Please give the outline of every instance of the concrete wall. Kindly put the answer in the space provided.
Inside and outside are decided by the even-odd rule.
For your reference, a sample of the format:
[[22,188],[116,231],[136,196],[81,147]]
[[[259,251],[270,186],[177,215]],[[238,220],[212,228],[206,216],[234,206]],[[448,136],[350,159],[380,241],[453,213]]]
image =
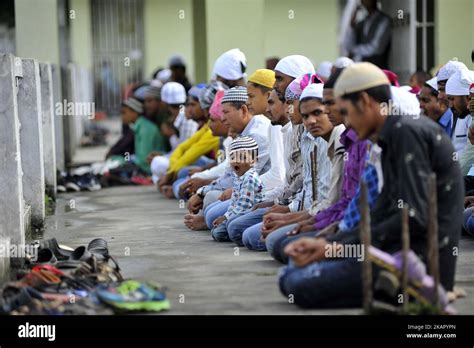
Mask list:
[[15,16],[16,38],[16,55],[23,58],[33,58],[39,61],[53,63],[59,65],[60,61],[59,57],[58,14],[58,9],[57,0],[15,0]]
[[339,56],[338,49],[338,27],[340,19],[340,12],[337,0],[295,0],[291,1],[279,0],[265,0],[264,17],[262,29],[265,33],[264,52],[264,57],[277,56],[281,58],[287,55],[294,54],[301,54],[306,56],[317,66],[321,61],[326,60],[333,61]]
[[[238,47],[246,54],[249,74],[255,70],[264,67],[266,58],[273,56],[283,57],[292,54],[302,54],[308,56],[316,65],[323,60],[333,60],[338,56],[337,31],[339,20],[339,9],[338,2],[333,0],[295,0],[290,2],[283,0],[203,0],[204,13],[194,12],[191,0],[177,0],[172,2],[167,0],[145,0],[145,69],[147,76],[158,66],[166,66],[169,57],[175,53],[180,53],[188,63],[189,76],[195,81],[195,71],[201,80],[205,76],[210,77],[215,59],[224,52],[232,48]],[[195,47],[193,28],[205,28],[206,34],[205,40],[199,40],[199,44],[207,47]],[[201,56],[198,62],[194,62],[194,56]],[[184,18],[180,20],[180,12],[184,10]],[[203,54],[207,59],[202,59]]]
[[474,1],[470,0],[437,0],[435,11],[435,32],[436,54],[436,65],[441,65],[445,63],[449,60],[455,57],[466,64],[472,70],[474,70],[474,65],[471,61],[471,53],[474,48]]
[[247,71],[248,75],[256,69],[264,67],[265,59],[265,53],[264,48],[265,44],[264,11],[264,0],[241,0],[237,3],[233,0],[207,0],[206,5],[207,35],[207,43],[208,47],[207,58],[208,78],[210,77],[215,60],[224,52],[233,48],[238,48],[246,54],[248,67]]
[[215,59],[226,50],[236,47],[240,48],[247,56],[248,70],[249,75],[256,69],[265,67],[265,59],[274,56],[282,57],[292,54],[302,54],[311,59],[316,65],[323,60],[333,60],[338,56],[337,37],[337,30],[339,18],[339,10],[337,1],[331,0],[299,0],[290,2],[283,0],[242,0],[237,3],[233,0],[207,0],[208,62],[208,71],[211,72]]
[[91,71],[93,66],[92,57],[92,35],[91,12],[90,0],[70,0],[69,4],[70,12],[70,17],[69,21],[70,25],[71,60],[83,67]]
[[193,64],[194,62],[193,29],[192,0],[144,0],[144,23],[145,39],[144,43],[145,51],[145,77],[149,78],[150,74],[159,66],[163,67],[167,67],[170,56],[174,54],[180,54],[187,61],[188,76],[194,80],[194,69]]

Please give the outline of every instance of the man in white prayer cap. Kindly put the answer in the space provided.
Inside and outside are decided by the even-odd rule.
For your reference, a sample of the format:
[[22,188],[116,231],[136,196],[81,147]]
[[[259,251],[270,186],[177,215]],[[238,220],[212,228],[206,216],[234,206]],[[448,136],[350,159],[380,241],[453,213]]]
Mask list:
[[316,72],[317,74],[323,82],[326,82],[329,78],[331,74],[333,65],[330,61],[324,61],[319,64],[317,69]]
[[240,86],[245,86],[245,79],[247,66],[246,57],[244,53],[237,48],[235,48],[226,52],[219,56],[215,62],[213,70],[213,74],[216,76],[216,80],[220,81],[225,84],[229,88]]
[[437,77],[438,99],[439,103],[445,105],[447,108],[445,113],[441,117],[438,122],[442,124],[445,129],[448,133],[455,146],[455,149],[458,155],[461,155],[465,146],[465,138],[462,139],[456,139],[458,134],[462,138],[462,134],[467,132],[468,126],[466,127],[465,122],[471,122],[464,118],[459,118],[457,113],[453,107],[449,107],[449,102],[446,93],[446,84],[449,78],[458,71],[463,70],[468,70],[464,63],[453,60],[446,63],[443,67],[441,67],[436,76]]
[[293,80],[299,76],[309,73],[314,74],[315,70],[313,65],[310,60],[306,57],[301,55],[291,55],[281,59],[278,63],[275,68],[275,81],[274,88],[280,96],[284,96],[286,88]]
[[457,154],[461,156],[468,143],[467,135],[472,122],[468,108],[469,98],[469,87],[474,81],[474,72],[467,69],[461,69],[454,73],[448,80],[446,84],[446,93],[449,102],[449,106],[457,117],[454,120],[454,130],[452,138]]
[[437,82],[439,94],[438,97],[440,99],[446,99],[445,87],[448,79],[455,73],[460,70],[467,70],[466,65],[460,61],[450,60],[442,67],[440,69],[437,74]]

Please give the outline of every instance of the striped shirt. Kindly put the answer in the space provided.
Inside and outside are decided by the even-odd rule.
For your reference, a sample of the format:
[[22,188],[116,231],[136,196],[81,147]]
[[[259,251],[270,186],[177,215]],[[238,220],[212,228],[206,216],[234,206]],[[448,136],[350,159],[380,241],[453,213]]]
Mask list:
[[288,163],[287,174],[286,181],[287,179],[287,184],[282,194],[279,199],[279,204],[288,205],[295,198],[297,194],[302,188],[303,183],[302,170],[301,142],[301,138],[304,131],[304,124],[293,125],[289,122],[291,128],[284,133],[285,144],[284,155],[287,159]]
[[[289,208],[291,212],[295,212],[299,210],[308,210],[313,206],[312,211],[316,212],[322,209],[317,206],[327,198],[329,190],[331,178],[331,162],[327,154],[328,144],[325,140],[320,137],[314,138],[309,132],[305,130],[301,139],[301,151],[303,162],[303,188],[297,195],[294,200],[290,203]],[[312,193],[313,189],[312,185],[311,160],[311,152],[316,149],[317,152],[316,157],[317,176],[316,181],[317,185],[316,190],[317,196],[313,200]]]

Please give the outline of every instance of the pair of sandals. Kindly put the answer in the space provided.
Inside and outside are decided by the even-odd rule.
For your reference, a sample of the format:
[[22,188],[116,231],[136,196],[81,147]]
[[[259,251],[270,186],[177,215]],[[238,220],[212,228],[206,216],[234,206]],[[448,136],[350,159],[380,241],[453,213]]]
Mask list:
[[87,246],[80,246],[73,250],[71,248],[60,246],[55,238],[53,238],[48,240],[37,242],[38,248],[38,252],[37,259],[31,262],[35,264],[46,264],[53,265],[60,269],[74,269],[81,266],[82,262],[93,263],[104,261],[104,262],[113,261],[118,271],[119,269],[118,265],[115,260],[109,253],[107,242],[103,239],[97,238],[93,240]]

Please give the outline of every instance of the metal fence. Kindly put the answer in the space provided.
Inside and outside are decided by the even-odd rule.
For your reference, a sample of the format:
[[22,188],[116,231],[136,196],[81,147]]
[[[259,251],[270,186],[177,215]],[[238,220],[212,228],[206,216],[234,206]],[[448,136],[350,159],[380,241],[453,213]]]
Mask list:
[[93,59],[94,69],[94,88],[97,111],[102,111],[110,115],[118,114],[124,90],[128,85],[142,81],[143,75],[143,35],[144,31],[143,24],[143,0],[92,0]]

